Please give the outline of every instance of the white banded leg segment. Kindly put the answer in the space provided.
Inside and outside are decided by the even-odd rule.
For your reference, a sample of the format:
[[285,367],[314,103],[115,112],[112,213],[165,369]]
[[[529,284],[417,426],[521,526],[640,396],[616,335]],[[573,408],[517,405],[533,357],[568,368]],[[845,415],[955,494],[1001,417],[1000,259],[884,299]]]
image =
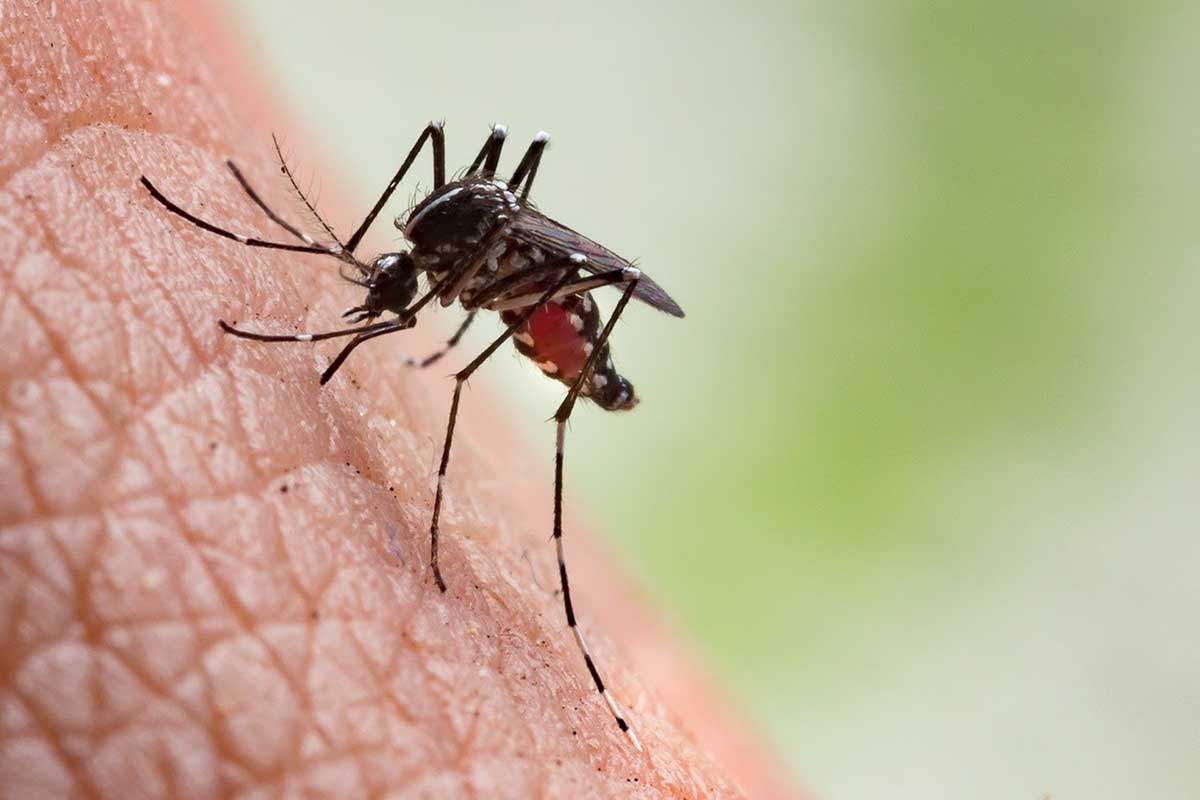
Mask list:
[[289,334],[264,334],[240,329],[222,320],[218,320],[219,325],[226,333],[245,339],[268,342],[312,342],[335,338],[387,332],[404,329],[407,325],[398,320],[392,320],[337,330],[314,333],[309,332]]
[[578,625],[571,600],[563,542],[562,519],[562,499],[564,446],[566,418],[557,421],[556,438],[554,529],[553,534],[555,541],[564,606],[568,627],[571,629],[588,671],[598,691],[604,699],[618,726],[626,735],[638,752],[644,750],[636,734],[625,719],[622,709],[605,685],[596,666]]
[[[442,592],[446,592],[446,585],[442,577],[438,563],[438,540],[440,515],[444,486],[444,479],[448,467],[459,404],[463,385],[476,370],[532,316],[537,306],[533,306],[522,313],[520,317],[507,326],[506,330],[498,337],[480,354],[454,376],[455,384],[449,415],[441,462],[439,467],[437,486],[431,522],[430,537],[431,555],[430,562],[436,585]],[[549,298],[570,276],[563,276],[547,290],[539,305],[545,303]],[[440,284],[430,292],[429,297],[442,288]],[[444,282],[450,280],[452,275],[446,278]]]
[[577,645],[585,660],[586,665],[611,713],[616,720],[618,725],[625,733],[633,745],[639,752],[644,751],[640,741],[632,727],[625,721],[623,710],[610,691],[603,683],[596,669],[589,649],[578,625],[574,625],[571,629],[574,634]]

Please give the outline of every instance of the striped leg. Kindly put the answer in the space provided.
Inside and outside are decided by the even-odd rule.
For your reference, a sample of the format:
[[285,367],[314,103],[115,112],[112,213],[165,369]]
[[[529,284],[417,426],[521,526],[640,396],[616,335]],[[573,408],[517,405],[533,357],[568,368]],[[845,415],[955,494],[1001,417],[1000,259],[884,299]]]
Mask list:
[[489,178],[493,177],[497,168],[505,140],[507,136],[507,127],[501,123],[496,123],[481,149],[469,167],[465,174],[468,177],[475,175],[482,168],[482,176]]
[[523,325],[535,311],[576,275],[577,269],[570,269],[580,263],[581,256],[573,255],[560,260],[565,272],[543,294],[540,302],[530,306],[485,350],[454,376],[455,382],[441,461],[439,467],[430,533],[431,543],[431,555],[430,562],[436,585],[443,593],[448,589],[441,575],[438,560],[438,543],[440,512],[443,498],[444,480],[448,466],[462,387],[471,374]]
[[346,243],[345,248],[347,252],[353,253],[368,229],[418,156],[424,144],[428,140],[432,142],[434,176],[433,185],[436,190],[445,184],[445,141],[442,122],[430,122],[410,150],[404,161],[377,201],[358,228]]
[[576,641],[595,686],[607,704],[618,726],[627,736],[638,751],[643,750],[637,735],[625,720],[621,707],[604,684],[577,623],[571,599],[563,543],[562,508],[564,447],[566,426],[578,396],[593,370],[614,326],[634,292],[640,277],[640,271],[630,267],[626,271],[627,286],[612,314],[596,343],[586,364],[555,414],[556,426],[555,488],[554,499],[553,534],[556,546],[563,600],[567,623],[575,637]]
[[[532,187],[542,155],[549,141],[549,134],[539,130],[510,179],[510,187],[513,192],[519,192],[522,201],[527,199]],[[521,187],[523,180],[525,185]]]
[[[340,249],[326,247],[316,244],[295,244],[275,242],[230,231],[215,225],[190,213],[166,197],[143,175],[139,180],[154,199],[170,212],[184,219],[193,225],[214,234],[240,243],[247,246],[296,252],[326,254],[342,259],[343,255]],[[235,175],[239,175],[234,166],[229,164]]]
[[[400,324],[399,319],[395,327],[377,330],[366,330],[349,342],[322,374],[320,382],[323,385],[329,381],[354,349],[360,344],[374,337],[411,327],[411,324]],[[401,363],[408,367],[417,368],[426,368],[437,362],[458,344],[475,317],[475,312],[471,312],[460,325],[458,329],[442,348],[421,359],[401,354]]]

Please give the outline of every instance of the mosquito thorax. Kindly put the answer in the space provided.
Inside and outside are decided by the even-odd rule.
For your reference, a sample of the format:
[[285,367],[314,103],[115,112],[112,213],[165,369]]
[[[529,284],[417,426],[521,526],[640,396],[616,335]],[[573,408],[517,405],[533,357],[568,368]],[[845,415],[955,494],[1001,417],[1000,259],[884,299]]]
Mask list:
[[367,281],[368,294],[363,306],[374,312],[388,311],[399,314],[411,303],[418,290],[417,269],[411,256],[406,252],[380,254],[372,264],[371,273]]
[[495,226],[515,217],[521,211],[521,203],[505,181],[493,178],[469,178],[449,183],[433,192],[414,208],[408,216],[396,219],[395,224],[414,245],[413,256],[420,268],[435,273],[444,271],[472,252]]

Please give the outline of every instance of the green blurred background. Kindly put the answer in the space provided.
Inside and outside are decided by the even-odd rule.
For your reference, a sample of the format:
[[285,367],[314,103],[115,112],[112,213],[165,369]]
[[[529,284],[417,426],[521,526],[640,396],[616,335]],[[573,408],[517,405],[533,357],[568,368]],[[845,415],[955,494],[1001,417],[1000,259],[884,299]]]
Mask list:
[[[617,361],[644,399],[633,415],[577,414],[568,466],[568,491],[606,523],[605,530],[804,781],[829,798],[1200,797],[1200,582],[1196,314],[1200,150],[1195,97],[1200,54],[1200,6],[1184,2],[819,2],[752,5],[342,2],[311,7],[266,0],[228,5],[327,162],[338,159],[367,204],[429,118],[446,118],[451,164],[466,164],[495,120],[510,125],[510,161],[539,128],[554,134],[535,194],[548,212],[641,262],[689,311],[682,322],[634,305],[614,337]],[[561,390],[512,357],[488,368],[484,380],[511,393],[514,418],[528,421],[532,447],[551,447],[550,415]]]

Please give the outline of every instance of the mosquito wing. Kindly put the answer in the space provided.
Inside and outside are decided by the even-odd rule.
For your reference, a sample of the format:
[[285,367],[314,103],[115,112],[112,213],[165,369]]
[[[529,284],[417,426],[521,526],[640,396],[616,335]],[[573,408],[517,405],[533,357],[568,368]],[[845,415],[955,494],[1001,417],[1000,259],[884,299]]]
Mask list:
[[[550,252],[567,253],[580,253],[588,257],[587,270],[594,273],[632,266],[631,262],[615,254],[611,250],[532,209],[526,208],[521,211],[509,235],[520,242],[540,247]],[[660,285],[643,273],[634,292],[634,297],[661,311],[680,318],[684,317],[684,311]]]

